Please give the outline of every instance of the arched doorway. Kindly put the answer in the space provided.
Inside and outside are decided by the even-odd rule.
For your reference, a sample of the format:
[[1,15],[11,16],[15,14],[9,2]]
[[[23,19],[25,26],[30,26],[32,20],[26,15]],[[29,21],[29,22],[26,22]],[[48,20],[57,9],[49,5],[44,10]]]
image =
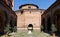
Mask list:
[[5,20],[3,19],[5,19],[3,15],[0,15],[0,35],[4,34],[4,32]]
[[4,11],[2,10],[0,10],[0,35],[4,34],[4,30],[5,22],[5,18]]
[[[41,26],[43,26],[43,31],[45,32],[46,27],[45,26],[45,17],[44,19],[43,17]],[[42,32],[42,27],[41,30]]]
[[0,35],[3,31],[3,18],[4,17],[0,16]]
[[54,23],[56,26],[59,33],[60,31],[60,9],[57,9],[54,13]]
[[51,30],[51,20],[50,15],[47,19],[47,32],[50,32]]
[[10,28],[11,26],[10,31],[13,32],[14,25],[13,21],[14,23],[13,18],[11,15],[10,20]]
[[31,24],[28,25],[28,30],[33,30],[33,25]]

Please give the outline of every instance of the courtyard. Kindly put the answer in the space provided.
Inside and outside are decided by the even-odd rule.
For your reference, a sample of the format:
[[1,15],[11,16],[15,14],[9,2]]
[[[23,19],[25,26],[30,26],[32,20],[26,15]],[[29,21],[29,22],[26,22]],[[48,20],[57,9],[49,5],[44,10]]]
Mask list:
[[[38,29],[38,31],[34,31],[30,34],[28,34],[28,31],[18,31],[15,33],[13,33],[9,34],[9,37],[54,37],[49,34],[42,32],[41,33]],[[5,35],[4,35],[0,37],[5,37]],[[57,37],[57,36],[56,35],[56,37]]]
[[[54,36],[54,37],[58,37],[59,36],[60,37],[60,0],[55,0],[56,1],[48,0],[47,2],[46,0],[27,0],[25,1],[25,0],[22,1],[22,0],[17,0],[17,1],[16,0],[0,0],[0,37],[53,37],[52,35],[54,34],[55,35],[55,32],[57,36]],[[24,29],[24,30],[21,30],[21,29]],[[41,31],[44,31],[44,32],[41,32]],[[29,31],[30,29],[31,31]],[[45,33],[46,31],[47,33]],[[34,2],[32,3],[32,2]],[[50,4],[49,4],[50,3]],[[28,29],[28,30],[27,30]],[[37,29],[37,30],[36,29]],[[41,31],[40,30],[41,30]],[[32,31],[32,32],[31,32]],[[52,34],[52,35],[51,34]]]

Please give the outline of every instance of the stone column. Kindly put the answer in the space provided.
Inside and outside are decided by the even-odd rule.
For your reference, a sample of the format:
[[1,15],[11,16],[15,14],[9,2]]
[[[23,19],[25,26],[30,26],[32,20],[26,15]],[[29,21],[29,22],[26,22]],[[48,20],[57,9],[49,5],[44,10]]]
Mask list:
[[14,10],[14,0],[12,0],[12,6],[13,4],[12,10]]

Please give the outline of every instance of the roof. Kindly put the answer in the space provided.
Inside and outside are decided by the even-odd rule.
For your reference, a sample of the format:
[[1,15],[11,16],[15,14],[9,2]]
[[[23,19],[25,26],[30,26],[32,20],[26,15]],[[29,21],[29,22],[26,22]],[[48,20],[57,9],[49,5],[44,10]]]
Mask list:
[[24,4],[20,6],[19,5],[19,9],[23,7],[24,6],[31,5],[36,7],[39,8],[37,5],[33,4]]

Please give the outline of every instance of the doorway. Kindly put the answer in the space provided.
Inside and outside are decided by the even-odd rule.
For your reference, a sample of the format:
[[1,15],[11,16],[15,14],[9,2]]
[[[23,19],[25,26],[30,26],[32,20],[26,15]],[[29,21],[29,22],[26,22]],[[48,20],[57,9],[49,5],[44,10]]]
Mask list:
[[51,18],[49,16],[47,19],[47,31],[50,32],[51,30]]
[[4,30],[4,27],[3,24],[4,26],[3,21],[4,21],[2,16],[0,16],[0,36],[2,34]]
[[28,25],[28,30],[32,30],[33,32],[33,25],[31,24]]

